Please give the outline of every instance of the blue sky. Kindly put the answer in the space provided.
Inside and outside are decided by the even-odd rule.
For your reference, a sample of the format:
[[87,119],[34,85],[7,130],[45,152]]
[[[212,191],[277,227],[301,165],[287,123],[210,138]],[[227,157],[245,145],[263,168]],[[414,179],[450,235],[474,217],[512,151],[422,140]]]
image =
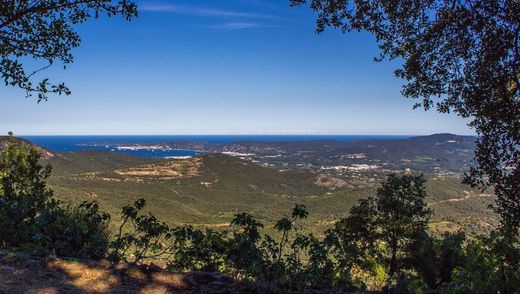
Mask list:
[[57,66],[39,76],[64,81],[73,91],[72,96],[51,96],[49,101],[38,104],[32,99],[26,99],[21,91],[0,86],[0,133],[14,132],[18,135],[125,134],[426,134],[445,132],[472,134],[465,121],[455,116],[412,109],[413,101],[402,97],[400,93],[402,82],[392,75],[398,64],[393,62],[374,63],[372,58],[379,54],[374,40],[369,34],[359,33],[343,34],[332,29],[318,36],[314,30],[314,14],[305,8],[290,8],[287,1],[264,0],[190,1],[141,1],[139,18],[129,23],[119,18],[93,20],[77,27],[83,39],[81,47],[74,50],[75,62],[65,70]]

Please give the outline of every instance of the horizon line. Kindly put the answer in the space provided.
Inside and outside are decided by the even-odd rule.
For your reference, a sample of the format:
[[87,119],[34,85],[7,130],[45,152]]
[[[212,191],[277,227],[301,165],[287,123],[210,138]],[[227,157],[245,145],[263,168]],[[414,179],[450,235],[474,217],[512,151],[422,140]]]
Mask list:
[[60,136],[64,137],[69,136],[131,136],[410,136],[408,137],[417,136],[426,136],[443,134],[447,134],[461,136],[476,136],[476,134],[460,134],[448,132],[434,132],[436,133],[418,134],[332,134],[334,133],[328,134],[271,134],[267,133],[263,134],[221,134],[25,134],[17,135],[19,134],[14,134],[15,137],[22,137],[51,136]]

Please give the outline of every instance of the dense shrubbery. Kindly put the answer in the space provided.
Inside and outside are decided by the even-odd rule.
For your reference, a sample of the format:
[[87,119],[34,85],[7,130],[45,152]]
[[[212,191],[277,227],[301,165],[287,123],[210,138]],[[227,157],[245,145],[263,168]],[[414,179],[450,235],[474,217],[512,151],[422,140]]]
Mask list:
[[31,239],[38,230],[38,223],[42,212],[50,209],[57,204],[53,199],[53,195],[52,191],[46,188],[46,180],[50,174],[51,169],[50,166],[43,167],[39,163],[40,155],[34,148],[30,148],[28,145],[17,143],[12,139],[11,143],[2,153],[0,160],[0,193],[1,191],[0,206],[0,243],[5,246],[19,246],[27,242],[31,242]]
[[141,199],[122,209],[121,222],[112,237],[109,231],[110,216],[100,211],[97,202],[86,202],[76,206],[57,201],[45,184],[51,169],[41,165],[39,152],[27,145],[13,140],[0,156],[0,246],[24,248],[36,254],[91,259],[107,258],[114,263],[122,262],[143,263],[160,258],[171,271],[215,271],[227,274],[239,279],[262,284],[268,287],[289,287],[297,290],[303,287],[375,289],[386,290],[398,293],[421,293],[431,290],[443,293],[511,293],[520,287],[520,270],[511,265],[518,264],[520,257],[519,235],[514,238],[496,233],[478,240],[468,240],[463,233],[447,234],[440,238],[429,236],[427,228],[430,212],[424,200],[426,196],[423,177],[408,175],[390,175],[374,197],[361,200],[350,211],[349,216],[338,221],[320,237],[302,233],[298,221],[307,217],[306,207],[297,205],[290,215],[277,222],[274,227],[276,232],[273,236],[262,234],[263,225],[251,215],[244,213],[235,215],[228,230],[201,230],[189,226],[172,228],[149,213],[142,213],[146,201]]
[[52,208],[42,212],[37,225],[38,230],[33,237],[33,244],[37,246],[35,249],[45,253],[52,252],[59,256],[68,257],[98,259],[104,258],[109,244],[110,231],[108,222],[110,218],[108,214],[100,211],[97,202],[84,202],[76,206],[69,204],[64,205],[60,203]]
[[83,203],[78,206],[62,203],[53,197],[53,192],[46,187],[46,181],[50,174],[51,170],[50,166],[41,166],[40,161],[41,156],[37,150],[28,145],[11,139],[10,144],[1,152],[0,160],[0,246],[24,248],[39,254],[52,254],[69,257],[98,259],[104,257],[108,243],[109,233],[108,225],[109,215],[100,211],[97,203]]

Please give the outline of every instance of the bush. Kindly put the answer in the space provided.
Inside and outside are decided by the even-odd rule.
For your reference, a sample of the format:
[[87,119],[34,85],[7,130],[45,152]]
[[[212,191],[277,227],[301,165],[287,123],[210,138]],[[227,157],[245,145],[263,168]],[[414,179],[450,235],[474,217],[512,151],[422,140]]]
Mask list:
[[110,216],[106,213],[100,212],[97,202],[85,202],[77,206],[69,204],[62,207],[58,206],[54,209],[45,211],[41,216],[37,224],[39,230],[35,236],[34,243],[41,250],[46,254],[53,253],[59,256],[86,259],[101,259],[105,256],[109,242],[110,234],[109,224]]
[[218,232],[211,230],[204,232],[189,226],[176,228],[173,233],[175,240],[174,253],[168,263],[168,270],[173,271],[203,271],[229,273],[228,260],[226,260],[227,253],[230,249],[230,243],[226,236],[227,232]]
[[453,280],[443,285],[441,289],[441,293],[496,293],[497,291],[493,278],[496,273],[495,270],[497,265],[496,260],[493,256],[489,254],[490,252],[486,250],[481,242],[475,241],[470,243],[466,246],[465,255],[466,259],[463,265],[456,268],[453,273]]
[[454,269],[463,265],[465,261],[464,245],[466,241],[466,237],[464,233],[461,232],[457,233],[446,233],[439,239],[429,236],[425,234],[414,242],[411,247],[411,262],[414,268],[430,289],[438,290],[441,285],[451,282]]
[[278,283],[289,283],[296,287],[311,286],[331,287],[338,286],[352,286],[352,280],[349,273],[343,270],[340,263],[330,254],[332,244],[329,239],[320,240],[312,235],[302,235],[298,231],[297,221],[306,217],[308,213],[304,206],[297,205],[293,210],[291,216],[283,218],[276,223],[275,228],[281,235],[277,239],[268,235],[261,236],[260,230],[264,226],[252,216],[246,213],[236,214],[231,223],[235,229],[231,232],[209,230],[203,231],[187,227],[175,228],[173,234],[175,241],[173,257],[168,266],[169,270],[182,271],[201,270],[222,272],[232,275],[236,278],[266,283],[270,285]]
[[127,206],[123,207],[121,217],[122,221],[114,240],[110,243],[108,255],[109,260],[115,263],[122,261],[128,261],[136,264],[148,259],[153,259],[158,258],[170,252],[173,245],[173,236],[170,228],[165,223],[160,221],[150,213],[148,214],[140,214],[140,211],[145,207],[146,203],[144,199],[139,199],[131,206]]
[[[517,293],[520,286],[520,268],[514,266],[505,257],[518,256],[519,252],[518,245],[515,241],[500,235],[501,231],[495,231],[488,237],[481,237],[468,243],[465,247],[464,258],[464,262],[453,271],[453,276],[452,280],[441,287],[442,293]],[[513,243],[503,244],[506,240]]]
[[54,209],[57,205],[53,198],[53,194],[51,190],[46,187],[46,181],[50,174],[51,166],[43,166],[39,163],[41,156],[37,150],[27,144],[16,141],[11,135],[8,146],[0,153],[0,228],[0,246],[18,247],[24,244],[32,242],[33,238],[38,231],[37,223],[43,212]]
[[52,191],[46,187],[46,181],[50,174],[52,167],[40,165],[41,154],[35,148],[25,143],[16,140],[11,136],[8,146],[0,153],[0,228],[0,246],[25,248],[35,254],[42,255],[53,254],[64,257],[87,258],[98,259],[104,257],[109,236],[108,223],[110,215],[100,212],[97,202],[83,203],[78,206],[66,205],[55,199]]

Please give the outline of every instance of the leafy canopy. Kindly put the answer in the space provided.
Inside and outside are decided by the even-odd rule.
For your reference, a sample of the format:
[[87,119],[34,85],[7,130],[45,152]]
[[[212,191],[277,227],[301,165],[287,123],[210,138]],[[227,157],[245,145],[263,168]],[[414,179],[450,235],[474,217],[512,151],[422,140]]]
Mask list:
[[97,18],[103,14],[109,16],[122,15],[125,19],[130,20],[137,15],[136,4],[128,0],[38,0],[0,0],[0,76],[6,86],[18,87],[26,91],[27,97],[37,93],[38,102],[47,99],[47,93],[68,94],[72,93],[63,83],[53,84],[46,78],[38,82],[33,81],[35,75],[39,72],[48,68],[57,61],[61,62],[64,67],[74,61],[70,50],[79,46],[81,41],[80,37],[74,29],[74,25],[84,22],[92,17]]

